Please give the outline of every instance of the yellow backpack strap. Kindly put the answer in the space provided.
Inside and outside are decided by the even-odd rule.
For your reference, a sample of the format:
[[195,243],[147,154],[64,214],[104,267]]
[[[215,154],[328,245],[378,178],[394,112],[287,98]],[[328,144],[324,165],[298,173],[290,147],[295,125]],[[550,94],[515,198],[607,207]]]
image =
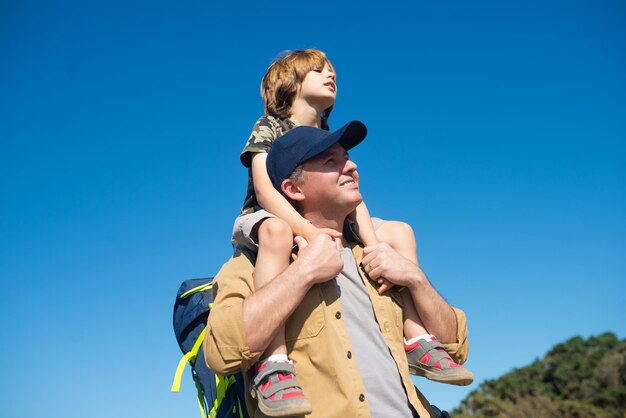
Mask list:
[[172,392],[179,392],[183,373],[186,364],[192,362],[197,356],[200,347],[203,341],[207,329],[203,329],[191,350],[188,353],[184,354],[180,361],[176,370],[174,380],[171,389]]
[[198,380],[195,380],[195,383],[197,391],[197,399],[201,414],[201,418],[208,418],[206,410],[206,406],[205,399],[203,394],[202,389]]
[[243,418],[243,411],[240,400],[239,399],[237,400],[238,404],[238,409],[239,417],[242,418]]
[[199,286],[198,286],[189,290],[181,295],[180,296],[179,298],[182,299],[186,298],[196,293],[211,289],[212,289],[213,285],[213,281],[210,282]]
[[[180,360],[176,370],[173,383],[171,389],[172,392],[179,392],[185,367],[187,363],[192,364],[196,359],[206,333],[206,328],[201,332],[190,351],[184,354]],[[197,399],[202,418],[208,418],[207,409],[203,392],[198,380],[195,376],[194,379],[197,391]],[[196,293],[211,289],[214,286],[212,281],[203,285],[193,288],[182,294],[179,298],[184,299]],[[209,309],[212,309],[213,303],[209,303]]]
[[215,418],[222,403],[228,389],[235,381],[235,377],[231,375],[232,376],[221,376],[216,374],[216,389],[217,395],[212,408],[209,414],[209,418]]

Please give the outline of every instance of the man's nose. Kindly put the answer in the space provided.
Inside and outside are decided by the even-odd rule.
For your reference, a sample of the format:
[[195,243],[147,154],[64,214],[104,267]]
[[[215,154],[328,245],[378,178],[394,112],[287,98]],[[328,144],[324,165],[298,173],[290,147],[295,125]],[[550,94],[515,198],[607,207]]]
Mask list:
[[344,167],[344,172],[351,172],[356,170],[357,169],[357,165],[352,160],[348,159]]

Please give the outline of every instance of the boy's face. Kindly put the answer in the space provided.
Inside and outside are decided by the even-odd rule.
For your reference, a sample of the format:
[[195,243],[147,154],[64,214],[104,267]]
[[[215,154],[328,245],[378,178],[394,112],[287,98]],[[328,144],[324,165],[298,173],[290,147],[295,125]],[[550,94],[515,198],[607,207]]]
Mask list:
[[331,66],[326,62],[322,68],[317,68],[312,70],[307,73],[296,94],[296,98],[300,98],[308,102],[319,106],[323,110],[331,107],[334,103],[336,96],[337,89],[335,73]]

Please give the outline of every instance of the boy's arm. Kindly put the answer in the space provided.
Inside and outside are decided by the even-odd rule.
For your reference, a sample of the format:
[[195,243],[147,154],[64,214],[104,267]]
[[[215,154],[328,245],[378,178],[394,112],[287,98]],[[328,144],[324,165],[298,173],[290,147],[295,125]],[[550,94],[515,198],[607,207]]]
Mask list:
[[307,241],[311,242],[315,236],[322,232],[326,233],[333,236],[337,235],[334,231],[325,229],[322,231],[315,227],[298,213],[281,193],[276,190],[272,184],[266,169],[266,165],[267,153],[260,152],[254,154],[252,158],[252,175],[254,187],[258,203],[265,209],[288,223],[295,235],[304,237]]
[[371,217],[367,208],[364,202],[361,202],[354,212],[350,215],[357,224],[357,232],[359,237],[364,245],[365,246],[373,245],[378,243],[378,239],[376,235],[375,230]]

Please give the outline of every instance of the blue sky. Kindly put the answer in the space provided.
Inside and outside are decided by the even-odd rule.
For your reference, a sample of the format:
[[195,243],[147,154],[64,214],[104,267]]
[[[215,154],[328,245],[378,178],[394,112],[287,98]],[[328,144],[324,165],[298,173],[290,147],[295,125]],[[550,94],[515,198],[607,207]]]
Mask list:
[[183,279],[213,275],[230,255],[230,230],[244,197],[246,174],[237,157],[262,109],[258,88],[263,73],[279,51],[309,47],[325,50],[337,69],[339,90],[331,127],[359,118],[370,128],[367,140],[351,153],[361,172],[363,194],[373,215],[410,222],[416,232],[421,265],[444,297],[468,313],[471,340],[470,365],[478,381],[465,389],[415,380],[432,402],[450,409],[481,382],[533,361],[555,344],[576,335],[588,336],[610,331],[626,337],[626,28],[626,6],[621,1],[407,2],[322,4],[171,2],[4,1],[0,5],[0,319],[3,345],[0,417],[194,417],[198,414],[189,374],[185,374],[181,394],[168,393],[180,354],[170,324],[176,288]]

